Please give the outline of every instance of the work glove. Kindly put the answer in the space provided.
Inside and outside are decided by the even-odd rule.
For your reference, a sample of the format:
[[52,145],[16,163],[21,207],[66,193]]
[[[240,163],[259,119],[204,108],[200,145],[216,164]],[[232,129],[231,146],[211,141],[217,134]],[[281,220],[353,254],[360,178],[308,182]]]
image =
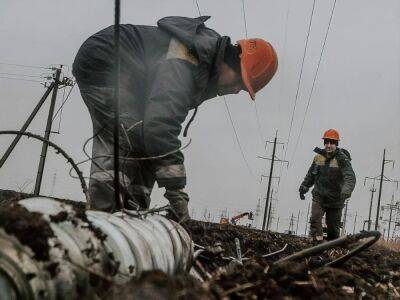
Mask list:
[[169,201],[170,205],[170,211],[167,215],[167,217],[178,222],[185,222],[189,220],[190,220],[189,212],[188,209],[188,205],[189,197],[187,193],[182,190],[184,189],[175,190],[171,190],[167,189],[164,195],[165,198]]
[[302,185],[301,185],[299,189],[300,198],[301,200],[305,200],[305,196],[304,196],[308,191],[309,190],[306,186]]

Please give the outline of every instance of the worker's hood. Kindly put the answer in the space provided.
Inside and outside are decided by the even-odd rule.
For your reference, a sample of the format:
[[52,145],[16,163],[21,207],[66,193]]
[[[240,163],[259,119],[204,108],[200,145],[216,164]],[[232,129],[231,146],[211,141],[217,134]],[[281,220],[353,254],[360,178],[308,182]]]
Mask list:
[[221,36],[213,30],[206,27],[203,23],[211,17],[207,16],[203,16],[196,18],[171,16],[160,19],[157,23],[158,27],[166,31],[185,45],[192,54],[198,58],[199,62],[199,71],[194,74],[196,83],[201,93],[200,102],[213,97],[217,96],[217,86],[220,63],[222,62],[227,43],[230,43],[230,38],[226,36]]

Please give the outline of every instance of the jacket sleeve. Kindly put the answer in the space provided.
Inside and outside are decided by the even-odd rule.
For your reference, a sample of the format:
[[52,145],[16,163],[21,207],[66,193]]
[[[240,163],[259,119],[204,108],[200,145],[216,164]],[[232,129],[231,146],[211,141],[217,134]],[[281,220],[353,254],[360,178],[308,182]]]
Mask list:
[[193,69],[195,66],[189,62],[179,59],[165,59],[158,67],[154,77],[145,108],[143,132],[146,154],[150,156],[156,156],[175,151],[174,153],[160,159],[154,160],[156,180],[159,186],[169,189],[179,189],[185,187],[186,183],[186,174],[184,164],[184,157],[180,149],[181,143],[178,137],[181,131],[182,125],[190,109],[191,98],[193,97],[194,90]]
[[338,163],[341,169],[343,178],[343,185],[341,193],[345,194],[350,196],[352,193],[355,187],[356,181],[356,177],[351,164],[351,160],[343,151],[339,151],[338,155]]
[[316,173],[316,165],[314,161],[313,162],[310,167],[301,185],[302,185],[308,188],[308,189],[312,187],[314,185]]

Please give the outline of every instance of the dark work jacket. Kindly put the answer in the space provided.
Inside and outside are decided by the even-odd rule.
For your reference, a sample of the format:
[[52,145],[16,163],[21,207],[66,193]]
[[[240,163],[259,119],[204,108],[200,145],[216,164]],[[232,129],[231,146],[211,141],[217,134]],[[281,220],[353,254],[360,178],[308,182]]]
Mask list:
[[322,206],[334,208],[343,208],[345,200],[340,195],[346,195],[350,196],[354,189],[356,181],[355,175],[351,165],[351,158],[349,152],[344,149],[337,148],[333,157],[328,158],[324,149],[315,148],[314,152],[317,153],[307,174],[302,183],[302,185],[308,188],[314,186],[312,193],[314,197],[320,201]]
[[[217,95],[217,85],[219,70],[226,44],[230,37],[223,37],[203,24],[209,17],[202,16],[198,18],[174,17],[166,17],[158,21],[157,26],[120,25],[120,72],[121,90],[128,89],[132,97],[121,97],[121,118],[128,116],[132,121],[143,121],[142,128],[136,128],[132,134],[136,145],[148,156],[156,156],[175,151],[182,146],[178,138],[184,121],[190,110],[196,108],[204,101]],[[113,35],[114,26],[110,26],[87,39],[79,50],[73,65],[73,73],[79,83],[86,86],[112,87],[114,70]],[[186,181],[183,153],[178,151],[161,159],[154,160],[156,178],[159,186],[170,188],[184,188]]]

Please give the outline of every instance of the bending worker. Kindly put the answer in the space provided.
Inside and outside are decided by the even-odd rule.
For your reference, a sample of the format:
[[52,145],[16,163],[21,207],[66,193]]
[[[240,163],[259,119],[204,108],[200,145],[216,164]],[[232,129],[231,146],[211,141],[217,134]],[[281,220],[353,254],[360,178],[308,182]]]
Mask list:
[[312,208],[310,222],[310,235],[314,240],[319,241],[323,239],[322,222],[323,215],[325,214],[327,229],[327,239],[330,240],[338,238],[340,234],[340,228],[342,212],[346,199],[350,198],[355,186],[356,180],[354,172],[351,165],[351,159],[350,154],[346,149],[338,148],[339,138],[339,133],[334,129],[330,129],[325,132],[323,137],[324,145],[324,149],[316,148],[313,151],[317,153],[310,168],[299,189],[300,197],[303,201],[310,187],[314,186],[312,193]]
[[[204,22],[210,17],[197,18],[175,17],[167,17],[158,21],[157,26],[120,25],[120,116],[121,122],[120,171],[120,182],[125,208],[148,208],[150,203],[150,195],[155,182],[166,189],[164,196],[169,200],[172,210],[179,219],[188,219],[188,194],[184,192],[186,177],[183,154],[180,150],[181,143],[178,137],[181,131],[183,123],[190,110],[195,109],[206,100],[221,95],[237,93],[241,90],[246,90],[254,101],[256,92],[263,88],[275,74],[277,67],[277,57],[272,45],[261,39],[240,40],[237,45],[232,45],[229,37],[223,36],[205,26]],[[115,203],[113,191],[113,179],[114,169],[113,158],[114,84],[115,80],[114,27],[110,26],[88,38],[79,49],[73,65],[73,74],[76,78],[81,94],[91,116],[94,132],[90,186],[89,187],[93,209],[108,211],[119,209],[119,204]],[[138,157],[158,157],[150,160],[134,160]]]

